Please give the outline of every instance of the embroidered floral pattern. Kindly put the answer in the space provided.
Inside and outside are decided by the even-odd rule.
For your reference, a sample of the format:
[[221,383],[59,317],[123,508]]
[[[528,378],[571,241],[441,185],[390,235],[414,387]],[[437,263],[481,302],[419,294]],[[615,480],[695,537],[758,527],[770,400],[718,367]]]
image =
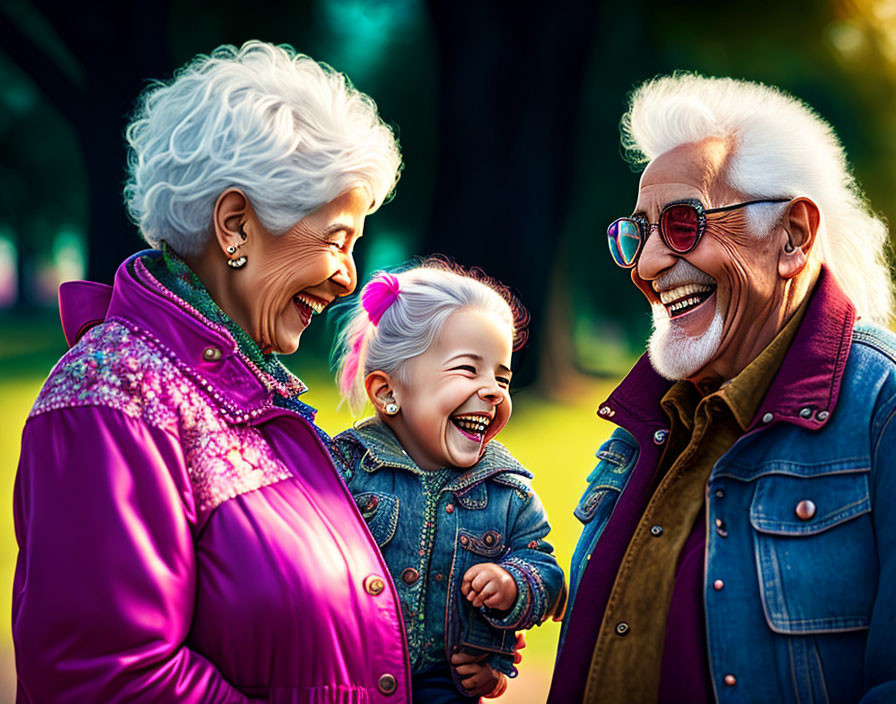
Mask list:
[[210,389],[204,389],[167,350],[121,322],[112,320],[93,328],[56,365],[31,411],[32,416],[58,409],[82,406],[100,406],[112,408],[152,426],[178,435],[200,514],[206,514],[228,499],[291,477],[292,473],[273,456],[263,435],[252,426],[231,424],[219,406],[210,401]]

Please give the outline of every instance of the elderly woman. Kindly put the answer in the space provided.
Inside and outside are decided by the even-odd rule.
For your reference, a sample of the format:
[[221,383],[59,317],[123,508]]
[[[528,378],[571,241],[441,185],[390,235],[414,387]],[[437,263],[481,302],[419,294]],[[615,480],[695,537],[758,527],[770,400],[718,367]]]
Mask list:
[[353,248],[362,234],[365,216],[380,206],[394,188],[400,163],[397,144],[369,98],[353,89],[343,76],[289,49],[251,41],[239,49],[227,45],[190,63],[171,83],[150,86],[127,133],[131,148],[126,203],[151,249],[122,263],[111,289],[97,284],[68,284],[61,293],[62,324],[72,348],[53,369],[26,423],[15,491],[15,527],[20,548],[14,583],[13,626],[20,702],[241,702],[253,700],[346,704],[410,701],[402,619],[387,568],[330,461],[311,409],[298,399],[305,387],[272,353],[292,353],[313,316],[356,287]]

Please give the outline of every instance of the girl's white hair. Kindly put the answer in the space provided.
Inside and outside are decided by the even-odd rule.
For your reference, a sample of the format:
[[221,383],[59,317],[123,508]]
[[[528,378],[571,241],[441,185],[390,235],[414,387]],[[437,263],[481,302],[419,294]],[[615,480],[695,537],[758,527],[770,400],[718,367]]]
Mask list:
[[[885,222],[872,212],[847,163],[844,150],[832,128],[810,106],[776,88],[757,83],[727,78],[709,78],[693,74],[677,74],[648,80],[632,93],[629,109],[621,121],[622,142],[632,163],[645,163],[678,146],[714,137],[728,141],[734,148],[727,165],[727,183],[751,199],[806,196],[818,204],[822,217],[816,243],[823,261],[864,319],[886,326],[893,312],[893,285],[886,259],[888,232]],[[784,206],[753,206],[747,210],[755,231],[766,233],[784,212]]]
[[376,209],[391,195],[399,174],[401,159],[394,133],[380,118],[373,100],[353,87],[345,76],[287,46],[251,41],[240,47],[221,45],[209,55],[200,55],[176,73],[171,82],[155,82],[143,92],[127,132],[129,177],[124,190],[127,209],[147,242],[155,248],[163,238],[180,254],[198,254],[211,231],[214,204],[222,192],[232,187],[243,189],[265,229],[280,235],[311,212],[345,192],[359,186],[367,188]]
[[[407,384],[404,369],[408,361],[426,352],[437,339],[446,321],[452,314],[461,310],[473,310],[496,314],[508,324],[517,349],[525,340],[525,327],[529,317],[510,292],[500,284],[476,271],[470,272],[455,266],[451,267],[438,259],[424,265],[391,274],[399,280],[399,293],[385,311],[377,324],[373,324],[361,302],[364,295],[364,289],[351,304],[336,344],[337,376],[343,398],[356,416],[367,402],[364,380],[373,370],[381,370]],[[384,272],[378,272],[366,286],[366,290]]]

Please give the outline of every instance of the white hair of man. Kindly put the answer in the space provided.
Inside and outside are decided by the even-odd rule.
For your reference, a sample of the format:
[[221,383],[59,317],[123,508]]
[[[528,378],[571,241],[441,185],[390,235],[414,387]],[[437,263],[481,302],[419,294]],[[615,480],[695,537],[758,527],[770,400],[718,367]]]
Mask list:
[[[632,162],[645,163],[676,147],[714,137],[729,141],[734,148],[726,169],[727,183],[750,199],[806,196],[815,202],[822,214],[816,243],[822,259],[864,320],[885,326],[893,315],[894,293],[885,254],[888,237],[887,225],[872,212],[861,190],[850,172],[842,145],[829,124],[803,102],[771,86],[728,78],[708,78],[693,74],[678,74],[649,80],[632,93],[629,110],[622,119],[622,142]],[[754,206],[746,210],[755,232],[768,233],[786,209],[786,205]]]
[[507,325],[511,335],[517,335],[517,317],[507,300],[487,283],[440,267],[425,265],[392,274],[398,279],[400,291],[394,301],[385,311],[377,324],[372,324],[361,302],[364,292],[359,295],[337,342],[338,374],[343,397],[355,414],[361,411],[367,400],[364,381],[369,372],[381,370],[407,384],[404,368],[408,361],[425,353],[438,338],[447,320],[454,313],[465,309],[497,314]]
[[279,236],[304,217],[353,187],[366,187],[376,209],[392,194],[402,161],[394,134],[379,116],[373,100],[353,87],[345,76],[287,46],[251,41],[238,48],[224,44],[209,55],[200,55],[176,73],[171,82],[155,82],[142,93],[133,119],[127,129],[129,178],[125,188],[125,203],[146,242],[156,248],[163,239],[181,254],[198,254],[211,232],[213,209],[220,194],[233,186],[244,191],[264,227]]

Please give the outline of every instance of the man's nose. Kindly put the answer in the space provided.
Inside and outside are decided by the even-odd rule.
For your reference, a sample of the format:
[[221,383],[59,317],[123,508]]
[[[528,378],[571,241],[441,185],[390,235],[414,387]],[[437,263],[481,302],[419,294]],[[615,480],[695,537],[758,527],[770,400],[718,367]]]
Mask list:
[[648,281],[656,278],[665,271],[675,265],[677,261],[677,256],[665,243],[659,233],[659,227],[655,224],[650,224],[648,236],[642,247],[637,264],[637,274],[643,280]]

